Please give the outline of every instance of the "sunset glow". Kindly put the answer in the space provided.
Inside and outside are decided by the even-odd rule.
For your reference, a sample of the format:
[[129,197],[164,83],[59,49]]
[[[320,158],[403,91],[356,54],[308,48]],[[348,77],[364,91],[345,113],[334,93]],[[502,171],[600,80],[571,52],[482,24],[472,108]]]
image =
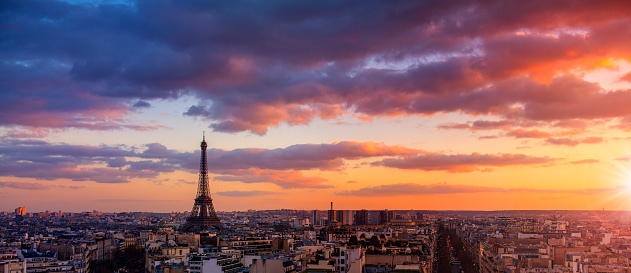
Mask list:
[[324,209],[333,201],[337,209],[504,210],[514,209],[631,210],[631,1],[468,1],[455,3],[447,1],[305,2],[269,2],[136,1],[7,1],[0,10],[0,211],[11,211],[21,205],[32,211],[190,211],[196,192],[202,135],[205,130],[213,202],[218,211],[277,208]]

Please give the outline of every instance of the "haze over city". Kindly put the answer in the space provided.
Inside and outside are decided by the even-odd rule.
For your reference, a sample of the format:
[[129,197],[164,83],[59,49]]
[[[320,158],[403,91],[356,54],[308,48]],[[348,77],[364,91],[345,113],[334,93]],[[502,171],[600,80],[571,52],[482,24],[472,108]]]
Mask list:
[[29,211],[139,211],[166,212],[191,210],[197,189],[202,134],[205,130],[213,205],[219,211],[258,209],[328,209],[331,201],[339,210],[380,209],[457,210],[630,210],[631,50],[631,2],[573,1],[361,1],[357,2],[301,1],[268,2],[141,1],[3,1],[0,9],[0,212],[23,206]]

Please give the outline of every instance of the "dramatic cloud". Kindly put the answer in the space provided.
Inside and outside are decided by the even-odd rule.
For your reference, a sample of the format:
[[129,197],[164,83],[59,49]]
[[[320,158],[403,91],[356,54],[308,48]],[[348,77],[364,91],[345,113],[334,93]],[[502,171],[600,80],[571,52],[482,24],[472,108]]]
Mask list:
[[[53,144],[41,141],[20,141],[11,140],[0,143],[0,176],[7,176],[42,179],[46,180],[67,179],[78,181],[92,181],[100,183],[125,183],[134,178],[153,178],[163,172],[171,172],[178,168],[168,165],[164,165],[157,162],[137,160],[128,162],[125,158],[142,158],[145,154],[134,152],[132,148],[121,146],[96,146],[61,144]],[[152,152],[151,143],[146,151]]]
[[[402,146],[371,142],[342,141],[329,144],[298,144],[276,149],[257,149],[253,148],[228,150],[216,149],[209,149],[207,158],[210,172],[217,174],[214,179],[218,181],[252,183],[271,183],[283,188],[331,188],[331,185],[324,184],[327,180],[317,176],[307,176],[302,173],[308,170],[333,171],[341,171],[347,167],[346,161],[373,158],[378,159],[372,165],[403,169],[436,170],[443,170],[451,172],[488,171],[487,167],[546,163],[555,160],[547,157],[534,157],[522,154],[461,154],[449,155],[429,152]],[[60,144],[53,144],[42,141],[31,141],[8,140],[0,143],[0,176],[30,178],[47,180],[66,179],[77,181],[93,181],[99,183],[125,183],[135,178],[154,178],[163,173],[172,173],[176,171],[185,171],[194,173],[199,170],[199,152],[180,152],[170,149],[159,143],[146,144],[142,149],[124,146],[95,146]]]
[[224,169],[245,169],[249,168],[272,169],[279,170],[284,169],[307,170],[305,169],[337,170],[344,166],[343,158],[348,160],[372,157],[406,155],[418,153],[422,151],[401,146],[391,146],[381,143],[367,142],[343,141],[329,144],[298,144],[289,146],[285,148],[273,149],[269,150],[265,149],[238,149],[227,151],[226,150],[214,149],[209,150],[208,155],[209,164],[210,168],[219,170]]
[[[76,181],[92,181],[100,183],[125,183],[134,178],[155,178],[161,173],[171,173],[178,170],[197,172],[199,167],[199,151],[192,153],[174,151],[159,143],[152,143],[145,145],[144,149],[121,146],[93,146],[62,144],[53,144],[42,141],[28,141],[6,140],[0,147],[0,176],[24,177],[49,180],[62,179],[70,179]],[[306,177],[298,170],[311,170],[315,169],[337,171],[345,167],[344,161],[365,158],[414,154],[421,151],[401,146],[390,146],[382,143],[345,141],[328,144],[299,144],[277,149],[240,149],[230,150],[208,149],[208,164],[211,171],[221,175],[214,178],[221,181],[238,181],[246,183],[272,183],[284,188],[322,188],[331,186],[321,184],[327,180],[317,177]]]
[[586,195],[610,193],[616,193],[620,191],[620,188],[600,188],[590,189],[568,190],[554,190],[538,189],[516,188],[505,188],[487,187],[463,185],[451,185],[447,183],[426,185],[409,183],[407,184],[401,184],[383,185],[363,188],[356,190],[337,192],[338,195],[364,196],[368,197],[381,196],[418,195],[443,194],[456,194],[479,193],[483,192],[510,193],[526,192],[531,193],[566,194],[579,194]]
[[394,158],[387,158],[372,164],[386,167],[404,169],[415,169],[427,171],[469,172],[479,170],[484,170],[479,167],[488,166],[497,166],[520,165],[540,164],[547,163],[556,160],[548,157],[535,157],[522,154],[481,154],[477,153],[469,154],[459,154],[451,155],[430,153],[413,156]]
[[630,26],[631,3],[620,1],[603,4],[598,1],[483,1],[355,2],[245,2],[159,1],[138,0],[127,3],[70,3],[63,1],[28,1],[8,0],[3,3],[0,54],[0,79],[4,91],[0,96],[0,126],[55,128],[155,130],[162,127],[129,119],[130,115],[151,106],[152,100],[177,99],[185,95],[197,98],[198,102],[181,111],[184,115],[206,119],[214,130],[225,132],[248,131],[263,135],[273,126],[307,124],[316,119],[330,119],[347,113],[367,119],[374,116],[429,115],[444,112],[461,112],[471,115],[494,115],[499,118],[541,121],[587,120],[631,115],[626,103],[631,97],[630,90],[602,90],[598,84],[587,82],[575,76],[600,68],[613,68],[611,60],[628,60],[631,56],[631,36],[626,35]]

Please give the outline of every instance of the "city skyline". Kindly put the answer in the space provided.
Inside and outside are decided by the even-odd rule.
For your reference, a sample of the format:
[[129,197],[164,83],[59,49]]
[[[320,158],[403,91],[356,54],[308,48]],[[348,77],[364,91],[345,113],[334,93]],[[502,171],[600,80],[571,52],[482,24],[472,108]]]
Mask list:
[[1,8],[0,57],[0,212],[26,206],[26,211],[189,211],[196,195],[201,138],[205,130],[211,194],[216,211],[279,209],[327,209],[331,201],[338,210],[382,209],[401,210],[631,210],[631,60],[631,3],[590,1],[474,1],[456,4],[443,1],[334,3],[292,2],[200,3],[196,1],[9,1]]

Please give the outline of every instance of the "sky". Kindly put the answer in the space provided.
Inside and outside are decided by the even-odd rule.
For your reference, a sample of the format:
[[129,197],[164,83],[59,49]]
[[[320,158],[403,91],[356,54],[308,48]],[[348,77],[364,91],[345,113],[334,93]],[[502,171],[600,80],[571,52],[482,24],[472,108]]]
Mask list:
[[11,211],[22,205],[29,211],[190,211],[197,190],[201,139],[205,131],[213,201],[216,211],[279,209],[328,209],[331,201],[336,209],[490,210],[560,209],[631,210],[631,1],[225,1],[167,0],[103,1],[5,0],[0,5],[0,211]]

